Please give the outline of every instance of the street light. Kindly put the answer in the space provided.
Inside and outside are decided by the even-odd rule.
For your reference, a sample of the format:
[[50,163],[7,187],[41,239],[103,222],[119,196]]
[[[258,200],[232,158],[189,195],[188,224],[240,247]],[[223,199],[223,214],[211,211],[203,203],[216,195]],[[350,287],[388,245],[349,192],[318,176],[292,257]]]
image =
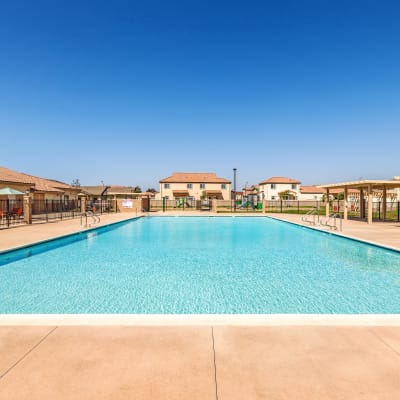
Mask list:
[[236,174],[237,168],[233,168],[234,178],[234,212],[236,212]]

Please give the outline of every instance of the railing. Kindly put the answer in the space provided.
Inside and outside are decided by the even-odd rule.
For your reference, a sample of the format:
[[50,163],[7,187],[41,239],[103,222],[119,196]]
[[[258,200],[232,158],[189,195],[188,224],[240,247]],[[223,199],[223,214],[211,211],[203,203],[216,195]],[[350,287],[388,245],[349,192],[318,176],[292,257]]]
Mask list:
[[265,201],[265,211],[268,213],[276,213],[299,214],[306,214],[311,211],[318,210],[318,215],[323,215],[325,212],[325,202],[316,200],[286,200],[281,199],[277,200],[269,200]]
[[[331,228],[329,229],[338,230],[337,221],[338,218],[339,220],[339,230],[342,231],[342,218],[340,214],[338,213],[331,213],[325,221],[321,220],[320,223],[321,226],[325,226]],[[333,220],[333,224],[332,222]]]
[[0,201],[0,229],[7,228],[19,225],[25,224],[24,216],[23,211],[23,199],[5,199]]
[[[374,220],[389,221],[393,221],[400,222],[400,201],[392,201],[388,200],[386,203],[386,213],[384,207],[384,201],[376,201],[372,202],[372,216]],[[358,200],[352,200],[347,203],[348,215],[351,218],[358,218],[365,219],[367,215],[368,205],[367,199],[364,199],[362,203]]]
[[[278,199],[278,200],[266,200],[264,210],[267,213],[300,214],[308,215],[308,213],[316,215],[315,219],[326,214],[327,202],[316,200],[288,200]],[[160,200],[150,199],[150,211],[186,211],[211,209],[211,200],[197,200],[187,199],[183,203],[180,199],[174,200]],[[234,200],[216,200],[216,212],[221,213],[260,213],[264,211],[260,202],[247,205],[246,202],[236,201],[236,208]],[[400,223],[400,201],[386,201],[386,211],[382,201],[376,201],[372,203],[373,217],[374,220],[396,221]],[[368,204],[365,199],[362,206],[359,201],[352,200],[347,202],[347,213],[349,218],[366,218],[366,214],[368,209]],[[329,213],[335,213],[344,215],[344,200],[331,200],[329,203]],[[208,207],[204,206],[208,201]]]
[[95,209],[95,213],[99,213],[100,215],[105,214],[117,212],[117,201],[115,200],[97,200],[91,203],[88,202],[87,205],[88,209],[93,211]]
[[[315,209],[309,211],[302,217],[302,221],[310,223],[310,224],[315,226],[315,225],[319,224],[320,220],[319,219],[319,212],[317,208],[313,208]],[[311,218],[312,216],[312,220]]]
[[[100,217],[92,211],[87,211],[85,212],[80,214],[80,224],[81,228],[85,228],[90,227],[93,225],[101,223],[100,222]],[[90,219],[91,223],[87,220]]]
[[170,200],[164,199],[160,200],[150,199],[150,211],[186,211],[201,210],[201,201],[197,201],[192,198],[176,198],[178,199]]
[[41,222],[47,222],[55,220],[72,219],[79,216],[81,211],[81,207],[80,200],[39,200],[35,199],[32,204],[32,223]]

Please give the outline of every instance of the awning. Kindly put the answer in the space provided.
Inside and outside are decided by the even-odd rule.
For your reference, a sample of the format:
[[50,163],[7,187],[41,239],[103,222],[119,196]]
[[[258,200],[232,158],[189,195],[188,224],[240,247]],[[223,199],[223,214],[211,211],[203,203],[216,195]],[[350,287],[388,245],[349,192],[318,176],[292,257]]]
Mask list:
[[217,199],[223,199],[222,191],[216,190],[206,190],[205,192],[207,197]]
[[176,197],[189,197],[189,192],[187,191],[173,191],[173,196]]
[[23,195],[24,193],[19,191],[12,188],[7,187],[5,188],[0,189],[0,195],[7,195],[5,196],[12,195]]

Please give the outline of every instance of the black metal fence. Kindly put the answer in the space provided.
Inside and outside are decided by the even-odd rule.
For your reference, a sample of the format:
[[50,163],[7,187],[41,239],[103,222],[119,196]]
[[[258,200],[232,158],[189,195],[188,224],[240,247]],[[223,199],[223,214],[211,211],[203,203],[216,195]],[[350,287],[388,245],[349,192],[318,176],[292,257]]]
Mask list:
[[81,211],[81,205],[80,200],[34,200],[32,207],[32,219],[33,223],[38,222],[48,222],[54,220],[58,220],[69,219],[74,218],[79,216]]
[[7,228],[13,226],[24,224],[23,204],[23,200],[21,199],[16,200],[12,199],[4,199],[0,201],[0,229]]
[[[314,208],[318,210],[318,215],[324,215],[326,212],[326,203],[322,201],[277,200],[275,201],[266,201],[266,213],[281,213],[304,214]],[[390,202],[386,202],[386,214],[384,218],[384,205],[382,201],[372,202],[372,216],[374,220],[383,221],[395,221],[400,222],[400,201]],[[359,201],[347,201],[348,218],[366,219],[368,210],[368,201],[365,199],[362,205]],[[330,213],[338,213],[343,216],[344,212],[344,200],[331,200],[329,204]]]
[[[326,202],[314,200],[282,200],[284,199],[265,201],[265,213],[272,213],[299,214],[305,214],[311,210],[316,209],[319,215],[325,215],[326,211]],[[212,200],[179,199],[171,200],[157,200],[151,199],[150,211],[181,211],[212,210]],[[232,200],[216,200],[216,211],[220,213],[229,213],[233,212],[240,213],[260,213],[263,211],[261,202],[254,203],[248,202],[235,202]],[[377,201],[372,203],[373,219],[383,221],[395,221],[400,222],[400,201],[390,202],[386,202],[386,215],[384,219],[384,206],[382,201]],[[366,199],[362,206],[359,201],[347,201],[348,218],[366,219],[368,207],[368,203]],[[329,202],[329,213],[335,213],[344,214],[344,200],[333,200]]]
[[[372,216],[374,220],[383,221],[393,221],[400,222],[400,202],[396,201],[386,202],[386,214],[385,216],[384,203],[381,201],[372,202]],[[355,202],[348,202],[348,215],[351,219],[351,217],[363,219],[367,218],[368,208],[368,201],[364,199],[363,206],[359,201]]]
[[89,201],[87,204],[87,210],[90,210],[96,212],[94,213],[103,214],[113,213],[117,212],[117,200],[97,200],[91,203]]
[[[59,220],[78,218],[81,214],[81,199],[67,200],[41,200],[35,199],[32,204],[32,223],[38,223],[49,222]],[[8,199],[4,199],[0,201],[0,229],[13,227],[19,225],[25,224],[23,201],[22,199],[16,200]],[[104,214],[117,212],[117,204],[116,200],[97,200],[92,202],[87,202],[87,211],[90,210],[98,214]]]
[[172,211],[207,211],[211,210],[211,200],[196,200],[192,198],[181,198],[173,200],[168,200],[164,199],[160,200],[150,199],[150,211],[165,211],[163,212]]
[[[321,201],[307,200],[271,200],[266,202],[265,212],[270,213],[277,213],[300,214],[305,214],[313,209],[317,209],[318,213],[322,215],[326,213],[326,203]],[[339,207],[339,202],[336,206]],[[333,204],[330,205],[333,207]]]
[[[48,222],[54,220],[59,220],[70,219],[80,217],[81,213],[81,200],[34,200],[32,207],[32,217],[33,223],[38,222]],[[104,214],[114,212],[116,212],[116,201],[112,200],[97,200],[92,202],[87,202],[86,207],[87,211],[92,211],[97,214]]]

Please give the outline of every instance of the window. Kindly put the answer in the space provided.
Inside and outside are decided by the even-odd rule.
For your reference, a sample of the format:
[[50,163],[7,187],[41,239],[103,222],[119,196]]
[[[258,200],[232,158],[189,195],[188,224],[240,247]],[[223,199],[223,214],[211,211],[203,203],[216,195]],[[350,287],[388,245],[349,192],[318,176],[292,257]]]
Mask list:
[[271,189],[276,189],[276,184],[271,184]]
[[203,183],[200,184],[200,189],[205,189],[206,187],[207,186]]
[[292,184],[292,186],[291,184],[292,190],[296,190],[297,189],[297,185],[296,184]]
[[190,183],[187,184],[187,189],[192,189],[193,185]]
[[272,195],[271,200],[275,200],[275,196],[273,196]]
[[170,184],[169,183],[165,183],[164,186],[165,189],[169,189],[170,188]]
[[221,189],[225,190],[226,188],[226,184],[221,184]]

